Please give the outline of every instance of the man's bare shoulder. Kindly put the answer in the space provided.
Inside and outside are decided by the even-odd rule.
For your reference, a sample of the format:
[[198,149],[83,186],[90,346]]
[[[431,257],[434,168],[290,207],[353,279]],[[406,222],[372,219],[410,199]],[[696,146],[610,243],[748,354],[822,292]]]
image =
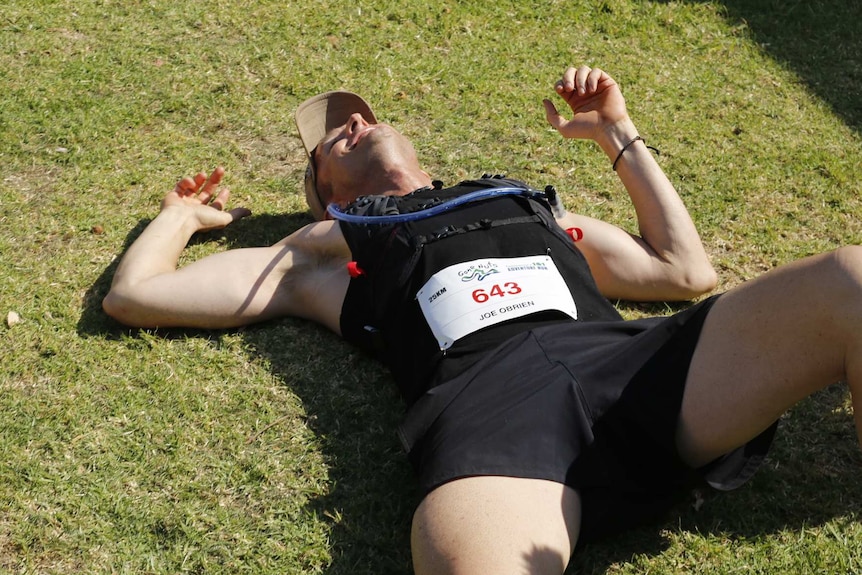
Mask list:
[[271,305],[280,311],[277,315],[291,315],[306,318],[320,323],[340,334],[339,320],[341,307],[350,281],[346,265],[351,256],[349,248],[337,222],[323,221],[306,225],[269,248],[278,252],[277,264],[273,267],[271,277],[278,285]]

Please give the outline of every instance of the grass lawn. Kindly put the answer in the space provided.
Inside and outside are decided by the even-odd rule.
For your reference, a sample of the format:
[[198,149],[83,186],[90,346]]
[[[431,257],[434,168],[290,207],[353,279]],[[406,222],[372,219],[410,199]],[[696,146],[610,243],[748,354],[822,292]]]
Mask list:
[[[564,141],[545,124],[541,103],[566,65],[581,62],[606,68],[623,88],[632,115],[693,214],[725,289],[782,263],[862,239],[862,5],[856,0],[627,0],[522,2],[462,0],[252,1],[6,0],[0,12],[0,313],[0,481],[0,573],[325,573],[409,573],[408,534],[416,487],[393,430],[402,412],[394,387],[383,369],[315,324],[289,319],[223,332],[128,330],[106,317],[99,308],[120,254],[156,213],[159,201],[181,176],[223,164],[235,204],[252,208],[254,215],[221,232],[196,238],[184,256],[186,262],[226,248],[270,244],[310,221],[300,193],[304,161],[291,116],[298,102],[318,91],[344,87],[364,94],[381,117],[412,138],[430,174],[449,183],[486,173],[505,173],[538,186],[555,184],[569,208],[632,228],[631,205],[604,156],[589,143]],[[859,573],[862,569],[862,468],[846,388],[838,385],[805,402],[788,415],[767,465],[749,485],[729,495],[694,497],[661,524],[579,550],[570,571],[589,574]],[[670,310],[669,306],[619,304],[628,317]]]

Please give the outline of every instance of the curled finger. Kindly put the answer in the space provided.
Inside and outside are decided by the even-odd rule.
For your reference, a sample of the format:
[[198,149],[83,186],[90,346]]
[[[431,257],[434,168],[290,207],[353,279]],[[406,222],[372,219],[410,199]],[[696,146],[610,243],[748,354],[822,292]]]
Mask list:
[[597,68],[593,68],[588,75],[586,81],[586,88],[587,92],[592,93],[596,91],[598,87],[600,81],[604,73],[601,69]]
[[561,79],[556,85],[560,87],[556,91],[559,93],[568,92],[572,92],[575,88],[575,81],[576,69],[573,67],[568,67],[565,71]]
[[183,197],[188,196],[194,193],[196,188],[195,180],[189,177],[185,177],[178,181],[175,187],[174,192]]
[[586,93],[587,81],[592,69],[584,64],[577,69],[574,80],[575,84],[578,94],[582,94]]
[[222,188],[214,198],[210,204],[210,206],[218,210],[222,211],[226,205],[230,194],[229,188]]
[[213,170],[213,171],[207,179],[202,188],[200,193],[212,194],[212,190],[219,184],[224,174],[224,168],[220,166]]
[[199,172],[194,176],[195,190],[197,191],[205,182],[207,178],[205,173]]

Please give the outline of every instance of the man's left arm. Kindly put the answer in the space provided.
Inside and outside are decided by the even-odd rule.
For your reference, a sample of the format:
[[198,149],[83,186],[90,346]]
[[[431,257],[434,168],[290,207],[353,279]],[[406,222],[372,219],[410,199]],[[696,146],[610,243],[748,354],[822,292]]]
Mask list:
[[549,100],[545,103],[548,120],[564,137],[593,139],[603,149],[627,190],[636,212],[639,235],[630,234],[613,225],[580,215],[568,214],[557,222],[564,228],[576,227],[583,231],[583,237],[577,244],[588,261],[599,288],[605,296],[614,299],[645,300],[680,300],[689,299],[715,288],[716,276],[693,222],[678,194],[643,141],[637,138],[638,131],[628,115],[623,98],[615,81],[602,70],[583,67],[568,69],[556,86],[557,93],[570,105],[574,115],[570,120],[563,119]]

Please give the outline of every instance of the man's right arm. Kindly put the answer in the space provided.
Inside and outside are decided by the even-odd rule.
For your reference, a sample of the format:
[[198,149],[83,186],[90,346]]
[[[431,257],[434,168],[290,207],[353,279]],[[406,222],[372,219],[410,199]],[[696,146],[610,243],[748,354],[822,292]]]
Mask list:
[[224,191],[216,196],[213,189],[222,175],[214,173],[215,183],[186,179],[186,191],[179,186],[165,199],[162,210],[127,251],[115,274],[112,286],[103,303],[104,310],[121,323],[138,327],[230,328],[287,315],[302,317],[316,321],[338,332],[340,308],[349,278],[343,265],[349,258],[349,251],[337,224],[330,222],[312,223],[271,247],[236,249],[212,255],[177,269],[179,257],[192,235],[200,230],[220,228],[248,212],[222,212],[227,197]]

